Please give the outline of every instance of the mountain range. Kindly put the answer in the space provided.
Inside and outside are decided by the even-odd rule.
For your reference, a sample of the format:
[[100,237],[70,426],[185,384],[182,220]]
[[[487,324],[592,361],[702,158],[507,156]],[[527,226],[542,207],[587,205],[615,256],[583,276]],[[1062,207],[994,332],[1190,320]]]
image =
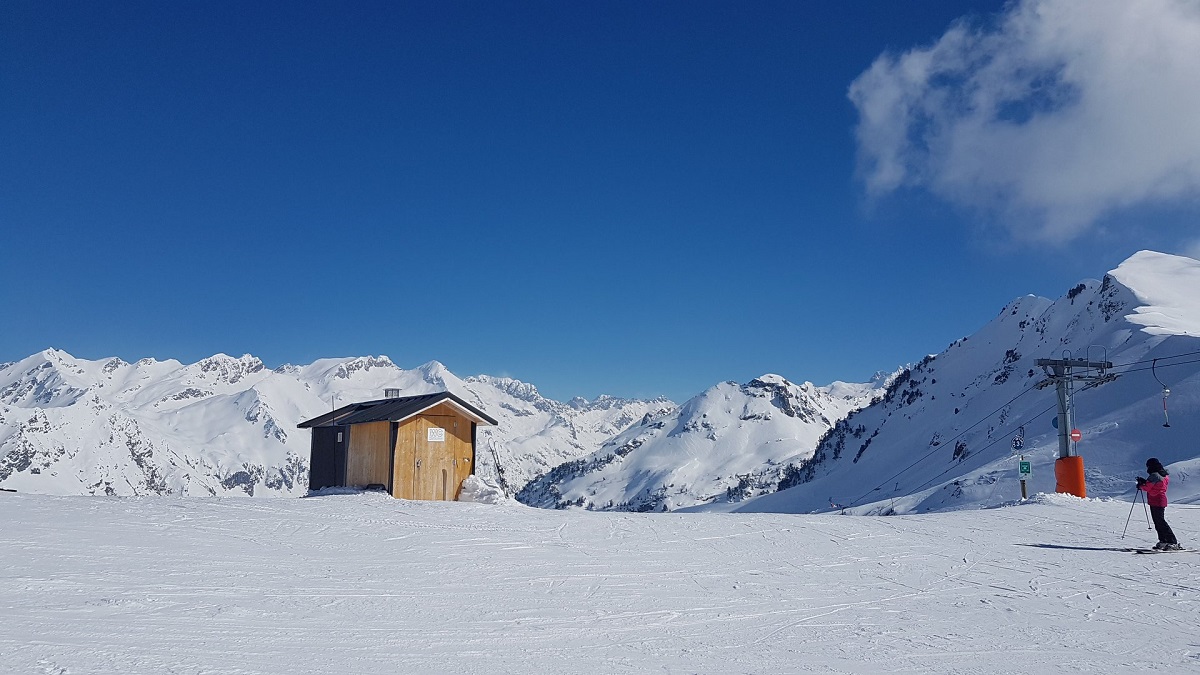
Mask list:
[[608,441],[591,455],[564,463],[527,484],[517,499],[533,506],[559,508],[568,506],[639,511],[665,511],[717,501],[734,502],[776,490],[784,465],[809,459],[818,440],[848,414],[871,403],[883,390],[888,378],[880,374],[874,382],[863,384],[836,383],[820,388],[809,383],[795,384],[777,375],[766,375],[743,385],[731,381],[716,385],[676,409],[645,417],[641,422]]
[[1142,250],[1102,278],[1083,280],[1055,300],[1030,295],[1013,300],[980,330],[871,383],[818,388],[768,376],[744,385],[720,384],[661,417],[645,420],[586,457],[565,463],[526,485],[519,498],[535,506],[635,510],[716,510],[806,512],[840,510],[864,513],[904,513],[995,505],[1021,496],[1018,462],[1031,462],[1025,493],[1055,492],[1054,462],[1059,456],[1056,391],[1038,359],[1081,359],[1113,366],[1090,372],[1075,370],[1072,386],[1073,418],[1083,437],[1070,451],[1083,457],[1090,496],[1127,495],[1148,456],[1176,465],[1172,497],[1192,500],[1200,490],[1188,477],[1200,466],[1196,417],[1200,400],[1200,261]]
[[489,413],[500,425],[479,428],[478,473],[517,490],[534,476],[591,451],[644,416],[675,408],[670,400],[628,400],[605,396],[593,400],[575,399],[565,403],[543,398],[534,385],[507,378],[484,376],[460,379],[436,361],[411,370],[400,369],[386,356],[320,360],[305,366],[286,365],[268,370],[258,357],[216,355],[192,364],[144,359],[131,364],[116,358],[93,361],[75,358],[62,350],[49,349],[17,362],[0,365],[0,487],[50,494],[306,495],[310,436],[296,424],[347,403],[382,398],[385,388],[398,388],[404,396],[449,390]]
[[1015,464],[1020,457],[1033,464],[1030,491],[1054,492],[1053,463],[1058,451],[1054,391],[1038,358],[1082,358],[1113,363],[1099,378],[1076,382],[1074,418],[1084,437],[1074,448],[1085,460],[1089,494],[1111,497],[1125,492],[1146,456],[1153,453],[1175,470],[1172,495],[1190,498],[1200,492],[1187,482],[1200,454],[1192,447],[1200,398],[1200,261],[1143,250],[1098,280],[1085,279],[1054,300],[1029,295],[1015,300],[979,331],[867,383],[798,384],[771,373],[745,383],[721,382],[684,403],[603,397],[560,402],[542,397],[531,383],[484,375],[460,379],[436,361],[405,371],[385,356],[332,359],[268,369],[257,357],[218,355],[188,365],[172,360],[84,360],[53,348],[0,367],[0,488],[54,494],[302,495],[307,492],[308,433],[295,424],[349,402],[380,398],[384,388],[399,388],[403,396],[450,390],[500,421],[496,427],[480,427],[477,472],[537,507],[643,511],[680,509],[900,513],[993,505],[1020,495]]

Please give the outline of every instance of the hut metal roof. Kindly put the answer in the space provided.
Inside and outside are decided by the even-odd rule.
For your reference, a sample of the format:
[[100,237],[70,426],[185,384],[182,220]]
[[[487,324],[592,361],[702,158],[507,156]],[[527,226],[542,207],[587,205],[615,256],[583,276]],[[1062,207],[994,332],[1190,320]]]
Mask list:
[[297,428],[306,428],[332,426],[342,426],[381,421],[399,422],[419,414],[443,402],[449,403],[480,424],[496,425],[497,421],[475,407],[448,391],[438,393],[396,398],[389,398],[351,404],[312,419],[300,423]]

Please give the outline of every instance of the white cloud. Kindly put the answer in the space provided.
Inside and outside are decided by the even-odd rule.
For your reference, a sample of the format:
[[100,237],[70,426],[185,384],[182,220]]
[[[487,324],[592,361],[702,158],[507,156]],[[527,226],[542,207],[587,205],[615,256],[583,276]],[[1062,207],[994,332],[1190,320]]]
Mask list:
[[859,170],[870,195],[879,196],[903,187],[925,188],[948,201],[993,215],[1023,238],[1064,242],[1084,232],[1103,214],[1126,207],[1200,197],[1200,2],[1192,0],[1024,0],[1013,4],[986,29],[959,21],[934,44],[899,54],[883,54],[850,85],[849,96],[858,109]]

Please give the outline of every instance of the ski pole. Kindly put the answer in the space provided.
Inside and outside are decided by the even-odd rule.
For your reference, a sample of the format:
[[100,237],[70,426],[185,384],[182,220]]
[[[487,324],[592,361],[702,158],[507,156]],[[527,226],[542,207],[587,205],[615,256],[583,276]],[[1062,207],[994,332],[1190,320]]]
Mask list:
[[1127,521],[1122,533],[1121,538],[1123,539],[1126,533],[1132,514],[1137,502],[1139,490],[1138,493],[1135,493],[1135,499],[1131,503],[1131,509],[1129,514],[1127,517]]
[[1140,489],[1137,491],[1142,498],[1143,505],[1147,520],[1148,529],[1153,529],[1153,526],[1151,525],[1147,502],[1144,495]]

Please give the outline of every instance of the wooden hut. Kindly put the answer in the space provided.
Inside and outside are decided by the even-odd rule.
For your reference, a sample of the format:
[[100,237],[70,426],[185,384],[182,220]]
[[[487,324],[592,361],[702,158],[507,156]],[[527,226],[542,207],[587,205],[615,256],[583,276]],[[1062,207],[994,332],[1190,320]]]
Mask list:
[[309,487],[314,490],[330,487],[372,487],[385,489],[396,498],[427,500],[456,500],[464,479],[474,473],[476,453],[476,432],[478,425],[496,425],[497,421],[450,392],[404,397],[396,396],[398,390],[389,390],[387,398],[348,405],[299,424],[299,428],[312,428]]

